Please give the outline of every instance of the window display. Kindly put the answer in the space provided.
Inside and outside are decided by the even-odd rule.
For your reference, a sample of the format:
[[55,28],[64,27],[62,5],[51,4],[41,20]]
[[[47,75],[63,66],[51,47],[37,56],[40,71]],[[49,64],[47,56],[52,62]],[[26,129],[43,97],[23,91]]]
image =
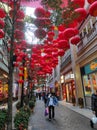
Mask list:
[[83,82],[84,88],[85,96],[91,96],[91,92],[92,92],[91,86],[90,79],[88,75],[84,75],[83,78]]

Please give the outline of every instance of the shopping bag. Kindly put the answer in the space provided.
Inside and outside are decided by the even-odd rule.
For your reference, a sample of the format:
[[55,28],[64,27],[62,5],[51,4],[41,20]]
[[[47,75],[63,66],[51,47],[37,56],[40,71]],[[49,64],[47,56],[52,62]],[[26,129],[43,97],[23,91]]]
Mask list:
[[92,117],[92,121],[95,125],[97,122],[97,117],[95,116]]
[[46,106],[44,115],[47,116],[49,114],[48,107],[47,108]]

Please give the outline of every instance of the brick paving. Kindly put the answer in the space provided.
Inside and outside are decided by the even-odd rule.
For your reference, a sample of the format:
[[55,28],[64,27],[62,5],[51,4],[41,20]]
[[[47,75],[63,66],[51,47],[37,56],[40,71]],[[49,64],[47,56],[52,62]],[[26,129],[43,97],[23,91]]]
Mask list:
[[[29,125],[28,130],[92,130],[91,126],[90,128],[90,122],[89,124],[90,119],[77,112],[76,112],[73,110],[72,110],[64,105],[65,104],[60,103],[59,106],[56,106],[55,113],[55,120],[49,121],[47,116],[46,118],[44,115],[44,111],[45,109],[44,104],[42,100],[37,100],[36,105],[34,111],[34,112],[31,116],[29,121]],[[94,130],[97,130],[97,126],[96,124]]]

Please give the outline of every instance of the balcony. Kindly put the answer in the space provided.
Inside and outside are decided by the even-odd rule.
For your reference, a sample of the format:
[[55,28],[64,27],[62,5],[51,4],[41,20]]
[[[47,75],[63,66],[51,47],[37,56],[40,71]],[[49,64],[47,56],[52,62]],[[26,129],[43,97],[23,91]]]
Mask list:
[[63,69],[71,60],[71,53],[69,49],[63,57],[62,56],[61,63],[61,69]]
[[93,27],[88,33],[89,34],[85,34],[85,35],[81,40],[77,46],[77,52],[80,53],[80,51],[94,39],[96,38],[97,34],[97,30],[96,26],[97,26],[95,23]]

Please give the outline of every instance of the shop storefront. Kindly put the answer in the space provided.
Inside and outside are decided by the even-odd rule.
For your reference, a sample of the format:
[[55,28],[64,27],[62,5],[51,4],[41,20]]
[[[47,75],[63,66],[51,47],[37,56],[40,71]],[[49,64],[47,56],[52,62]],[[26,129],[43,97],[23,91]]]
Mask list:
[[62,87],[63,89],[62,88],[63,92],[63,96],[67,102],[72,103],[72,98],[75,97],[76,97],[75,91],[75,87],[74,74],[71,72],[70,72],[65,75],[64,76],[64,83]]
[[82,81],[83,85],[84,95],[85,95],[86,107],[90,107],[91,105],[91,95],[96,89],[97,91],[97,59],[90,62],[90,63],[85,66],[81,68]]

